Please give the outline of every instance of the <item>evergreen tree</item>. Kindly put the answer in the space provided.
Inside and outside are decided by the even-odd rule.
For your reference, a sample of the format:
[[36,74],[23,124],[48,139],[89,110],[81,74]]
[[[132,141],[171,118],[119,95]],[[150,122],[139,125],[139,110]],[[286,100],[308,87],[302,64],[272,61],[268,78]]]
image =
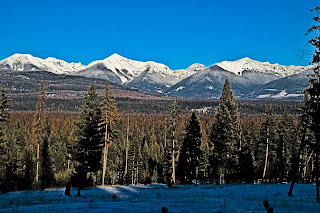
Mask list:
[[5,125],[8,121],[9,117],[8,109],[10,108],[9,99],[5,92],[5,88],[1,85],[0,102],[0,191],[3,192],[5,187],[5,182],[4,180],[6,176],[7,168],[6,169],[7,165],[8,154],[5,145],[7,143],[5,135]]
[[78,188],[78,195],[80,195],[80,190],[92,184],[92,180],[89,178],[87,178],[89,172],[96,173],[101,166],[101,162],[103,141],[103,129],[101,128],[102,118],[102,114],[99,102],[100,102],[98,95],[93,85],[91,85],[90,89],[85,95],[83,104],[80,110],[81,112],[79,121],[76,124],[77,128],[76,135],[75,155],[75,159],[77,163],[75,167],[75,174],[73,179],[74,183]]
[[239,175],[239,179],[244,182],[247,183],[253,183],[254,181],[254,172],[253,159],[249,147],[245,144],[244,146],[243,144],[239,153],[239,170],[240,168]]
[[238,154],[239,146],[239,115],[237,105],[234,98],[229,81],[226,79],[221,95],[217,114],[215,116],[215,120],[212,127],[210,138],[212,144],[213,150],[213,158],[211,163],[213,168],[218,169],[218,176],[223,177],[228,181],[233,181],[237,179],[237,175],[239,171],[238,167],[238,163],[239,158]]
[[276,162],[276,169],[275,173],[278,174],[278,178],[280,182],[283,182],[288,180],[288,176],[290,168],[290,157],[293,152],[292,148],[298,146],[296,142],[296,127],[295,125],[293,116],[288,114],[289,113],[285,113],[282,118],[279,124],[278,132],[279,138],[276,145],[276,153],[277,157]]
[[[176,180],[175,163],[177,146],[177,129],[178,121],[180,118],[181,107],[178,105],[178,101],[175,99],[169,106],[167,112],[167,121],[168,133],[168,138],[170,142],[169,147],[168,144],[165,144],[166,160],[166,174],[167,182],[170,186],[171,184],[176,182]],[[166,143],[166,139],[165,138],[165,143]]]
[[115,101],[111,92],[109,88],[108,82],[106,82],[105,87],[105,92],[102,101],[102,116],[103,122],[102,124],[105,128],[105,137],[103,155],[102,181],[102,185],[104,185],[107,162],[108,150],[112,143],[112,136],[113,128],[115,128],[116,121],[118,120],[117,110]]
[[271,105],[267,106],[267,107],[263,116],[263,121],[261,125],[260,136],[258,151],[258,159],[259,163],[258,168],[259,176],[263,175],[262,176],[263,182],[267,179],[275,181],[278,175],[276,169],[276,161],[277,157],[276,152],[276,146],[278,139],[278,131],[277,133],[278,128],[276,120],[276,116],[273,109]]
[[129,149],[128,158],[128,170],[127,183],[133,184],[137,184],[143,182],[142,178],[143,176],[143,167],[142,162],[141,147],[139,137],[139,131],[137,127],[135,127],[132,137],[130,141],[131,141]]
[[315,158],[314,162],[315,168],[316,188],[317,198],[317,202],[320,202],[319,189],[319,179],[320,173],[319,169],[320,165],[319,159],[320,161],[320,37],[319,33],[320,27],[320,19],[319,15],[320,11],[320,7],[316,7],[313,11],[316,13],[313,19],[316,23],[310,28],[308,30],[307,34],[316,33],[316,36],[310,39],[309,42],[314,48],[314,53],[312,59],[311,64],[315,64],[314,73],[310,78],[310,87],[305,90],[305,112],[312,118],[310,127],[315,135],[315,144],[314,148]]
[[292,146],[292,155],[290,160],[291,164],[290,172],[288,176],[288,180],[291,181],[290,187],[289,189],[288,196],[293,196],[293,190],[294,184],[298,182],[299,178],[299,169],[300,171],[300,175],[302,170],[304,172],[305,169],[299,168],[303,163],[302,161],[303,159],[304,152],[307,152],[307,156],[309,156],[308,149],[307,147],[310,147],[312,139],[311,140],[309,127],[311,119],[307,112],[306,111],[305,105],[306,101],[306,97],[305,97],[301,104],[301,108],[300,109],[302,113],[299,117],[299,124],[297,129],[297,133],[295,138],[295,143],[297,143],[297,146]]
[[192,180],[198,178],[197,176],[199,167],[201,152],[200,148],[201,144],[201,138],[202,136],[198,119],[194,112],[193,112],[191,116],[188,124],[186,128],[186,132],[179,158],[178,172],[181,183],[192,183]]
[[10,102],[10,100],[9,98],[5,92],[5,87],[3,86],[1,86],[0,99],[0,123],[7,122],[9,117],[9,115],[8,111],[11,106],[9,102]]
[[28,190],[28,189],[32,189],[34,178],[35,173],[34,172],[34,164],[32,150],[33,149],[28,146],[27,145],[24,149],[23,154],[23,158],[22,163],[23,161],[22,172],[21,181],[22,185],[21,189]]
[[199,179],[205,181],[203,182],[207,183],[208,176],[210,171],[209,172],[210,164],[210,149],[208,143],[206,142],[201,144],[201,152],[199,166]]
[[[251,167],[250,163],[249,152],[251,155],[253,167],[253,173],[250,180],[248,178],[247,180],[249,182],[253,181],[255,179],[261,178],[260,165],[258,160],[261,156],[260,155],[259,150],[260,132],[260,123],[258,122],[250,121],[247,127],[243,129],[242,138],[241,140],[243,144],[241,148],[240,155],[242,155],[240,161],[240,177],[244,182],[245,180],[246,182],[245,177],[250,177],[250,174],[247,174],[248,169],[250,172],[250,167]],[[244,161],[244,158],[248,160],[249,160],[248,162]],[[246,158],[243,154],[247,155]],[[243,166],[247,168],[244,169]]]
[[48,140],[50,132],[49,127],[47,124],[46,134],[44,136],[41,149],[41,189],[43,190],[48,187],[52,186],[54,181],[54,175],[52,165],[52,160],[51,155],[49,151],[49,142]]
[[33,144],[36,148],[36,170],[35,187],[37,188],[39,187],[40,159],[40,147],[43,143],[43,141],[47,139],[48,135],[47,133],[48,125],[46,111],[46,103],[45,105],[46,99],[46,94],[44,88],[44,84],[41,80],[40,85],[38,99],[32,125],[32,136]]

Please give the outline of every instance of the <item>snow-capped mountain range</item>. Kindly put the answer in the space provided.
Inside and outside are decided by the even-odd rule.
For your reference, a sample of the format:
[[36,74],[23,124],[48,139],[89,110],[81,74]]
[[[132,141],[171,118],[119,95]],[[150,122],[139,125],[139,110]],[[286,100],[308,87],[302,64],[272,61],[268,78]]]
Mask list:
[[[187,97],[208,98],[215,98],[220,96],[223,84],[226,78],[228,78],[236,96],[244,98],[273,98],[280,99],[285,98],[300,97],[304,85],[283,85],[282,80],[287,82],[289,77],[293,77],[296,81],[301,83],[297,78],[306,83],[306,75],[311,72],[312,67],[308,66],[285,66],[278,64],[271,64],[268,62],[261,62],[253,60],[247,57],[236,61],[224,61],[213,65],[209,67],[197,63],[190,66],[186,69],[173,70],[163,64],[151,61],[143,62],[132,60],[116,54],[110,56],[103,60],[94,61],[87,65],[79,63],[71,63],[51,57],[43,59],[27,54],[14,54],[0,62],[0,69],[6,69],[14,71],[48,71],[57,74],[75,75],[93,78],[105,79],[113,83],[127,87],[147,92]],[[267,86],[272,84],[272,88]]]

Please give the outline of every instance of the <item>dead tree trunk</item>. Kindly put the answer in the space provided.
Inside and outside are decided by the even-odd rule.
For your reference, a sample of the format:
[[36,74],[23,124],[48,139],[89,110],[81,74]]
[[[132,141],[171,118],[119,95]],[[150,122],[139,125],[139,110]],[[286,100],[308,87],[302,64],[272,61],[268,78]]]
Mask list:
[[127,122],[127,131],[126,140],[126,144],[125,149],[126,147],[125,153],[126,151],[125,166],[125,175],[127,175],[128,169],[128,159],[129,143],[129,135],[130,119],[129,115],[128,113]]
[[268,160],[269,144],[268,133],[268,129],[267,132],[267,140],[266,151],[265,162],[263,174],[263,182],[265,182],[265,177],[267,168]]
[[37,190],[38,188],[38,187],[39,181],[38,183],[39,179],[39,159],[40,161],[39,156],[40,149],[40,145],[38,142],[37,147],[37,156],[36,171],[36,181],[35,186]]
[[174,185],[175,183],[175,138],[174,140],[175,135],[175,131],[173,131],[173,137],[172,150],[173,148],[172,153],[172,178]]

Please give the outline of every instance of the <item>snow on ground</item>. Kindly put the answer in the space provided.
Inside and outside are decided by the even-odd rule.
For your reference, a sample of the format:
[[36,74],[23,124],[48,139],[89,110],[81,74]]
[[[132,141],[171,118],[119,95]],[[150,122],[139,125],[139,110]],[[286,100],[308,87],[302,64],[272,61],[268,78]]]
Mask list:
[[[76,189],[71,190],[72,197],[59,196],[64,193],[64,189],[54,189],[42,191],[27,191],[7,193],[0,195],[0,212],[71,212],[138,212],[142,213],[147,212],[161,212],[161,206],[167,206],[170,213],[203,212],[216,212],[220,211],[225,212],[266,212],[262,203],[264,200],[268,200],[275,212],[320,212],[320,204],[316,203],[315,184],[296,184],[293,193],[295,197],[288,197],[287,194],[289,188],[289,184],[258,185],[223,185],[175,186],[171,188],[161,184],[153,184],[155,185],[137,186],[115,186],[90,188],[90,190],[83,190],[80,197],[75,197]],[[117,198],[113,202],[112,195],[117,194]]]

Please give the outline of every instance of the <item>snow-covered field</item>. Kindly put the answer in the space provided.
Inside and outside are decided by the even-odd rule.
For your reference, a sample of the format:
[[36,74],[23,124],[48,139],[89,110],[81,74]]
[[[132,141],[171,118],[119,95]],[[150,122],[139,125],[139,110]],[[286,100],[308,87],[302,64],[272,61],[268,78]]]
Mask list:
[[[137,212],[141,213],[146,212],[161,212],[161,206],[167,206],[170,213],[175,212],[207,212],[262,212],[266,212],[262,203],[264,200],[268,200],[275,212],[320,212],[320,204],[316,203],[315,185],[311,185],[296,184],[294,190],[294,197],[288,197],[287,194],[289,188],[289,184],[259,185],[221,185],[177,186],[170,188],[164,185],[158,184],[153,185],[139,186],[116,186],[91,188],[90,190],[83,190],[80,197],[75,197],[76,189],[71,190],[72,197],[59,196],[64,193],[64,189],[54,189],[42,191],[27,191],[7,193],[0,195],[0,212],[67,212]],[[117,195],[114,202],[112,198],[113,193]]]

